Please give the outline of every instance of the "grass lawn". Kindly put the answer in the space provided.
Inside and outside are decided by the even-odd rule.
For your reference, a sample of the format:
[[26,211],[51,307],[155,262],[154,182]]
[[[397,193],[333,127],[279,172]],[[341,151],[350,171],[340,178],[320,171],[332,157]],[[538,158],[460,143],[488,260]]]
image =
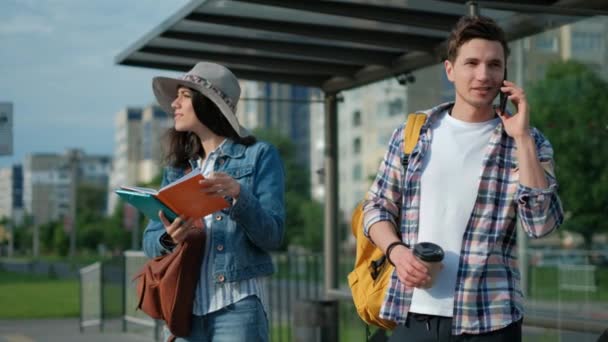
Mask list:
[[77,280],[68,280],[50,279],[45,276],[40,276],[0,271],[0,315],[0,319],[22,318],[49,318],[78,317],[79,313],[79,285]]
[[532,299],[549,300],[575,301],[588,300],[593,301],[608,302],[608,269],[604,267],[596,269],[595,274],[595,284],[597,288],[593,293],[589,292],[573,291],[565,289],[560,289],[560,283],[558,269],[557,267],[531,267],[529,277],[530,286],[528,298]]

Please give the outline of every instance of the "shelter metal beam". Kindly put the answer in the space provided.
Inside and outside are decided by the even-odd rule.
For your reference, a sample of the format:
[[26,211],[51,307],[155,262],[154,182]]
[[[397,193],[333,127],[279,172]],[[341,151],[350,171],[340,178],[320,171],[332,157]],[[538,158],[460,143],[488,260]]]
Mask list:
[[338,94],[325,92],[325,137],[324,160],[325,188],[325,209],[324,232],[324,291],[327,297],[330,291],[338,288],[338,235],[339,223],[338,170]]
[[389,65],[392,60],[398,56],[398,54],[381,50],[341,47],[339,46],[296,42],[248,37],[239,37],[227,35],[217,35],[206,33],[197,33],[174,31],[167,31],[161,35],[161,37],[193,42],[221,45],[237,48],[250,49],[255,49],[263,52],[295,55],[299,57],[331,60],[351,64],[357,64],[362,65],[366,64]]
[[323,90],[329,92],[345,90],[371,83],[388,78],[393,77],[399,74],[412,71],[430,65],[440,62],[439,55],[417,52],[413,52],[404,55],[396,60],[391,68],[380,67],[372,67],[362,70],[353,77],[347,78],[339,77],[335,77],[325,82],[322,87]]
[[296,74],[310,74],[349,75],[359,70],[363,66],[356,66],[325,62],[302,61],[297,59],[282,58],[276,57],[266,57],[254,55],[197,50],[155,47],[143,47],[140,52],[160,55],[165,56],[171,56],[185,58],[191,58],[201,60],[211,60],[220,63],[240,65],[244,65],[263,70],[272,70],[288,72]]
[[570,7],[565,7],[557,5],[549,6],[537,5],[525,3],[524,4],[518,3],[512,3],[493,1],[478,1],[480,6],[494,9],[503,10],[515,11],[524,13],[535,14],[541,13],[546,14],[551,14],[567,16],[585,16],[608,15],[608,10],[594,9],[590,8]]
[[[608,11],[606,2],[601,0],[591,1],[585,1],[583,8],[581,1],[574,0],[553,2],[554,1],[542,1],[531,4],[528,0],[522,1],[497,1],[475,0],[480,8],[486,8],[491,9],[511,11],[530,14],[549,14],[567,16],[585,16],[608,15]],[[463,0],[441,0],[454,3],[463,3]]]
[[297,23],[292,21],[282,20],[275,20],[229,15],[212,14],[196,12],[189,15],[184,19],[196,22],[217,24],[222,25],[274,32],[278,32],[298,35],[329,40],[341,41],[403,50],[418,50],[429,51],[433,49],[435,45],[444,39],[433,36],[416,35],[383,30],[376,30],[327,25],[304,23]]
[[267,5],[300,10],[317,13],[321,13],[376,21],[438,30],[449,32],[461,16],[436,12],[432,12],[414,9],[366,4],[331,0],[319,1],[295,1],[273,0],[238,0],[236,1]]
[[[312,87],[320,87],[322,84],[329,76],[323,76],[317,75],[313,76],[292,74],[264,71],[260,71],[230,66],[228,66],[239,79],[247,80],[295,84]],[[121,65],[133,66],[164,70],[169,70],[182,72],[186,72],[192,68],[192,64],[170,63],[145,61],[137,60],[137,58],[130,58],[121,62]]]

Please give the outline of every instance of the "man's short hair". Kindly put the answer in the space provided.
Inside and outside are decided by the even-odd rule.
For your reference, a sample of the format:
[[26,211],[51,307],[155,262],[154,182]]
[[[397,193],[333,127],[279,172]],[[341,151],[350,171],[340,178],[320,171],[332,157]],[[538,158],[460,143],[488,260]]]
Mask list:
[[509,55],[509,49],[504,32],[500,26],[491,18],[482,16],[465,16],[458,21],[448,38],[447,45],[447,59],[453,63],[457,57],[461,46],[471,40],[478,38],[493,41],[497,41],[502,45],[504,53],[505,61]]

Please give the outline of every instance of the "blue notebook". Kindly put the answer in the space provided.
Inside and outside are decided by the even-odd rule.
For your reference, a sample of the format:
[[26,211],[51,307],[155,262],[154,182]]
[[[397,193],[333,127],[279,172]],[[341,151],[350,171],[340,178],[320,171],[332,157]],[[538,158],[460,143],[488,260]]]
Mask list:
[[118,189],[114,192],[127,202],[135,207],[147,217],[152,220],[161,222],[158,214],[161,209],[166,217],[171,223],[178,216],[153,195],[146,192],[140,192],[123,189]]

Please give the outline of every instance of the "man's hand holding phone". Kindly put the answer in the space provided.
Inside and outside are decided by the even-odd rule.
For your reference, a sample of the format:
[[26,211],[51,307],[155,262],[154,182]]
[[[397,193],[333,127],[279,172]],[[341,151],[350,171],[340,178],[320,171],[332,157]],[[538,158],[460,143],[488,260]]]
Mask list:
[[506,113],[506,109],[508,96],[503,90],[502,92],[502,86],[504,86],[504,81],[506,81],[507,77],[507,69],[505,68],[504,72],[503,81],[501,84],[501,89],[499,89],[499,110],[501,115],[505,113]]
[[[502,86],[500,89],[500,105],[498,110],[498,114],[502,121],[506,132],[511,138],[518,138],[524,136],[529,135],[529,108],[524,91],[513,83],[505,79]],[[508,115],[506,111],[506,104],[509,99],[514,105],[516,110],[512,115]]]

